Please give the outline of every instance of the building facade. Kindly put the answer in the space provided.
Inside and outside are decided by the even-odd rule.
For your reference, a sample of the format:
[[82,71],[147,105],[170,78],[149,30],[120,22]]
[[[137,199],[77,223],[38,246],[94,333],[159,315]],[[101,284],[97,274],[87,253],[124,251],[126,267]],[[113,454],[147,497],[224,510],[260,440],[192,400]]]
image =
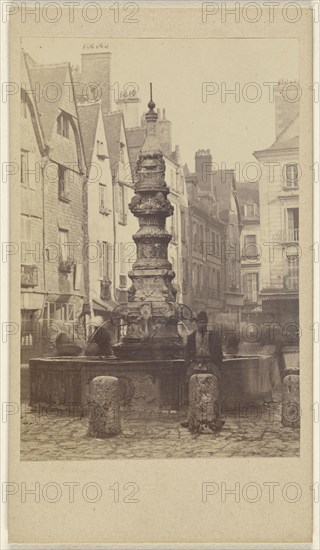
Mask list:
[[25,54],[22,53],[21,64],[21,99],[20,134],[21,138],[20,149],[20,164],[21,168],[20,175],[21,233],[21,359],[23,363],[28,361],[29,357],[41,353],[41,320],[46,298],[46,266],[43,254],[44,244],[44,208],[43,167],[42,160],[46,151],[45,141],[33,95],[31,91],[31,87]]
[[[83,253],[85,216],[84,218],[83,198],[85,175],[85,163],[70,65],[66,63],[51,65],[38,65],[26,54],[24,60],[39,125],[43,136],[44,146],[41,155],[42,207],[35,201],[34,208],[42,214],[42,220],[38,221],[38,235],[42,231],[41,259],[43,267],[43,306],[37,317],[37,322],[41,329],[40,348],[36,351],[42,354],[51,354],[55,347],[55,339],[59,333],[66,332],[72,340],[84,338],[82,317],[83,305],[85,300],[84,277],[84,260]],[[25,180],[24,170],[25,154],[26,150],[22,148],[21,181]],[[29,230],[27,222],[26,231],[32,236],[33,226]],[[60,91],[59,100],[56,100],[57,87]],[[40,201],[40,184],[37,202]],[[22,190],[23,195],[30,191]]]
[[188,287],[187,303],[195,314],[202,310],[207,311],[210,322],[214,323],[223,310],[224,300],[224,287],[223,248],[223,241],[225,230],[225,224],[219,218],[219,211],[216,193],[213,183],[212,170],[212,158],[210,150],[198,150],[195,155],[195,173],[190,173],[187,166],[185,166],[185,174],[188,192],[189,236],[189,249],[188,254],[185,258],[185,263],[189,270],[189,279],[190,283]]
[[129,204],[134,194],[134,180],[129,155],[129,150],[125,128],[123,111],[116,111],[103,115],[112,182],[113,238],[111,249],[113,268],[112,291],[114,299],[117,303],[122,303],[127,301],[127,291],[131,285],[131,281],[128,276],[136,257],[136,248],[132,236],[138,229],[138,224],[137,220],[129,211]]
[[[288,102],[283,96],[283,91],[286,84],[282,83],[278,86],[276,100],[276,141],[266,149],[254,153],[261,166],[261,177],[259,183],[261,242],[263,246],[261,268],[261,288],[260,293],[262,304],[262,312],[267,319],[280,324],[282,330],[291,332],[295,332],[299,322],[299,308],[298,304],[299,284],[299,181],[301,176],[299,164],[299,116],[297,104]],[[292,333],[292,339],[296,338]]]
[[243,322],[256,322],[261,320],[261,298],[260,294],[261,274],[262,248],[261,244],[260,231],[259,192],[259,184],[256,182],[237,182],[236,186],[241,211],[242,223],[242,229],[240,241],[241,265],[242,287],[243,297],[243,305],[241,313],[241,318]]
[[223,269],[224,291],[224,308],[223,306],[224,317],[223,322],[233,324],[241,322],[241,312],[243,304],[243,295],[241,283],[241,243],[242,221],[241,212],[236,188],[235,175],[233,170],[218,170],[213,173],[213,184],[218,202],[219,206],[219,219],[224,222],[224,235],[222,241],[222,254],[221,254]]

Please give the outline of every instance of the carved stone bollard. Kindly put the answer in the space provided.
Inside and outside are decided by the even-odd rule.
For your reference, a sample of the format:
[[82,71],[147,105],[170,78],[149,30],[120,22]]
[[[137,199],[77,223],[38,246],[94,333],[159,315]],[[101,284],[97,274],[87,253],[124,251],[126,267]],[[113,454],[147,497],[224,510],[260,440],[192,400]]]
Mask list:
[[90,385],[89,408],[89,422],[88,435],[92,437],[104,438],[113,435],[119,434],[121,430],[119,403],[119,382],[116,377],[108,376],[98,376],[91,381]]
[[189,383],[189,416],[188,414],[189,429],[191,432],[206,433],[212,433],[218,431],[222,426],[220,406],[219,387],[219,381],[213,374],[196,374],[191,376]]
[[299,371],[294,371],[296,372],[290,370],[290,373],[285,371],[284,375],[282,391],[282,422],[283,426],[296,428],[300,426],[300,388]]

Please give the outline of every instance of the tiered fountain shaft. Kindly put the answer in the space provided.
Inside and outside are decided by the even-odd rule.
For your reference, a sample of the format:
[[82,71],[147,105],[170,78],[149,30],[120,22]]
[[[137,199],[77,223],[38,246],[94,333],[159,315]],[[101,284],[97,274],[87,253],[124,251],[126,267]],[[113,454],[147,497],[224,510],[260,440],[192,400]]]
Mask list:
[[152,99],[152,88],[150,84],[151,97],[146,115],[146,134],[143,147],[137,162],[138,180],[135,187],[135,194],[129,206],[130,210],[139,221],[139,230],[132,236],[137,248],[137,259],[129,276],[133,284],[128,292],[128,304],[122,305],[122,315],[126,324],[126,333],[113,348],[117,357],[131,359],[176,358],[183,354],[183,345],[177,329],[179,307],[176,303],[176,290],[172,284],[175,274],[172,270],[172,265],[168,260],[168,245],[172,237],[165,227],[167,218],[173,214],[173,207],[168,199],[169,190],[165,181],[165,162],[161,151],[157,133],[157,114],[154,110],[155,104]]

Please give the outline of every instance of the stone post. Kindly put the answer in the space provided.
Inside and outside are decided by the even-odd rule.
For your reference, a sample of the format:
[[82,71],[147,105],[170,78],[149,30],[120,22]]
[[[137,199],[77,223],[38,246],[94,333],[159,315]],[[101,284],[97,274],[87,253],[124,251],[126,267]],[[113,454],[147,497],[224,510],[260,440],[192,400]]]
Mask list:
[[88,435],[92,437],[104,438],[113,435],[119,434],[121,430],[119,404],[119,382],[116,377],[108,376],[98,376],[91,381],[90,385],[89,408],[89,422]]
[[191,376],[189,383],[189,415],[188,419],[189,423],[189,429],[191,432],[206,433],[212,433],[222,428],[223,423],[221,419],[220,404],[218,379],[213,374],[196,374]]
[[300,426],[300,389],[299,370],[287,369],[284,373],[283,385],[282,390],[282,422],[283,426],[296,428]]

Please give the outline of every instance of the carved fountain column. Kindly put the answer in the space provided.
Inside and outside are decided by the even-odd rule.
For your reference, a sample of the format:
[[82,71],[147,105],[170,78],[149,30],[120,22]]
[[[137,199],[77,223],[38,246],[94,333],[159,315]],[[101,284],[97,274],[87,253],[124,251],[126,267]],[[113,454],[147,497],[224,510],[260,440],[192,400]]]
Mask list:
[[128,292],[128,303],[121,306],[119,312],[126,324],[126,333],[113,348],[116,356],[125,359],[171,359],[181,357],[183,352],[183,345],[177,329],[179,307],[176,301],[176,291],[172,284],[175,274],[172,270],[172,265],[168,260],[168,245],[172,237],[165,227],[167,218],[173,214],[173,207],[168,199],[169,190],[165,181],[165,165],[157,134],[157,114],[154,110],[155,105],[151,98],[146,115],[146,134],[145,141],[137,162],[138,180],[135,187],[135,194],[129,206],[131,212],[139,219],[139,230],[132,236],[137,248],[137,259],[129,276],[133,284]]

